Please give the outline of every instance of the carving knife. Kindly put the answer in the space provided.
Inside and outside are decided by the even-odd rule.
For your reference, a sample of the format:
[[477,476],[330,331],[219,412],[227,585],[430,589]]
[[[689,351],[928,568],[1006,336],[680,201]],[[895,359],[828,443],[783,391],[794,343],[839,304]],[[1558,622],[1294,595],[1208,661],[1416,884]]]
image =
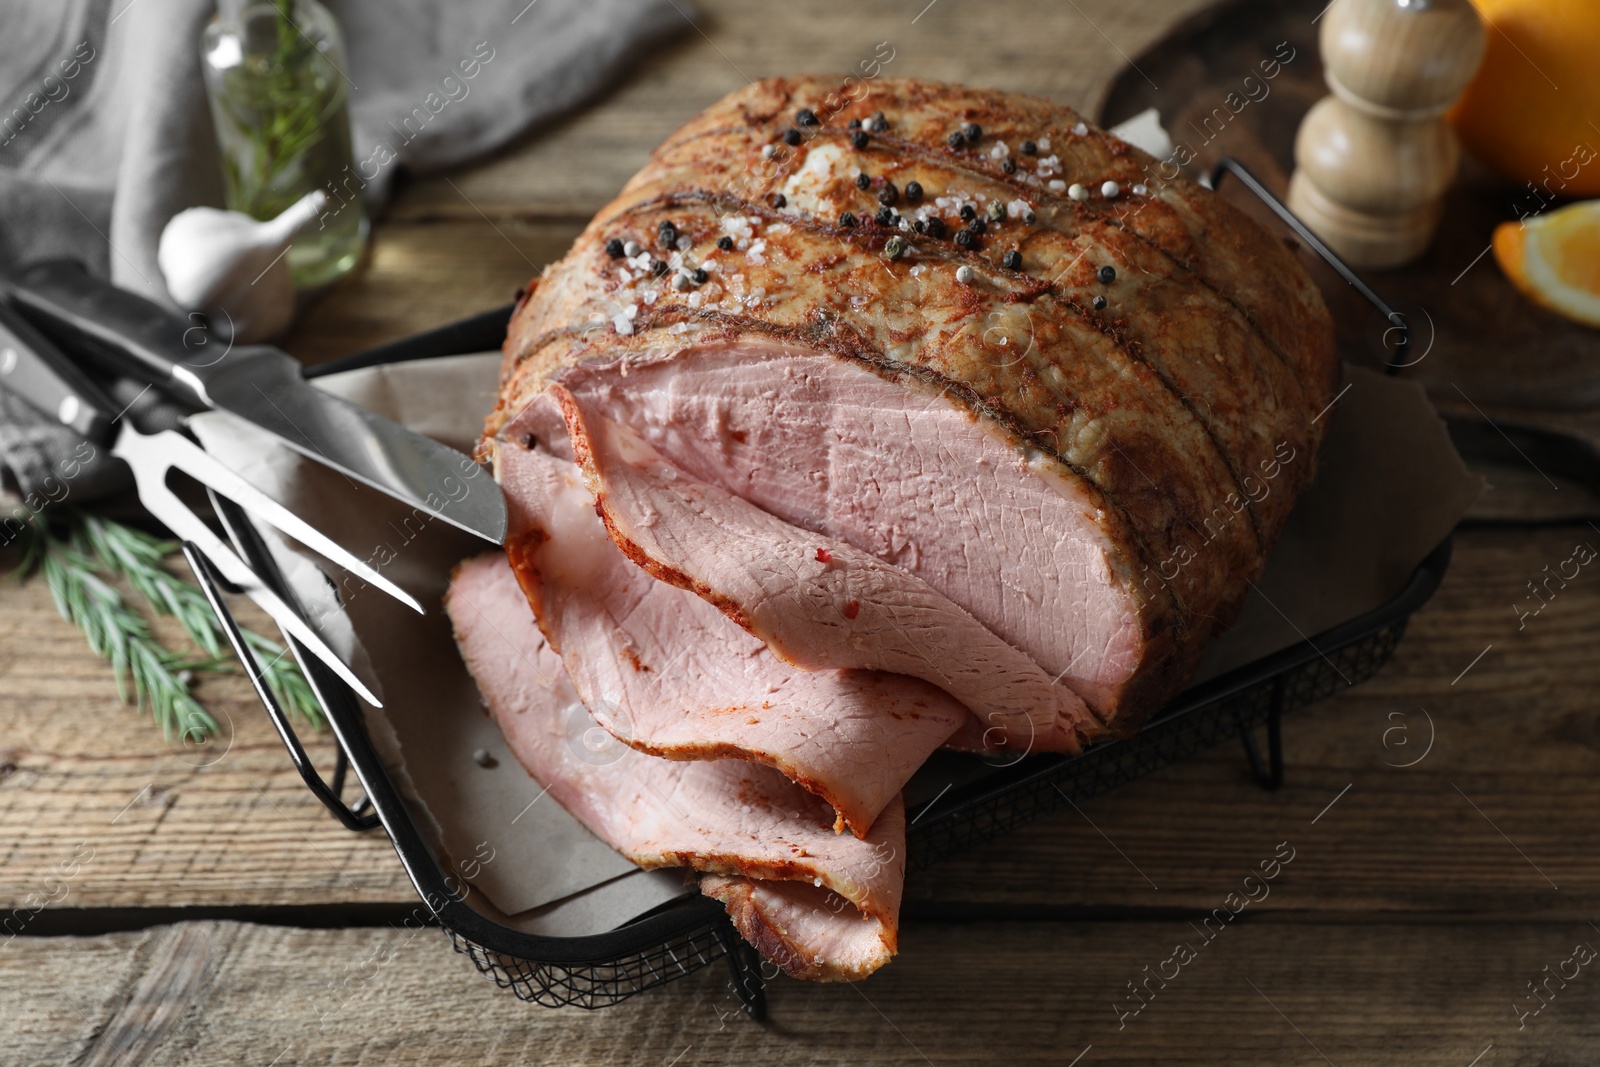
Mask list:
[[89,275],[80,264],[68,260],[37,264],[6,281],[8,296],[46,333],[69,338],[108,369],[144,381],[172,398],[201,407],[225,411],[268,432],[293,449],[408,504],[498,545],[505,540],[507,517],[503,494],[488,472],[468,456],[308,384],[296,359],[268,345],[233,345],[197,323],[184,320],[148,300]]

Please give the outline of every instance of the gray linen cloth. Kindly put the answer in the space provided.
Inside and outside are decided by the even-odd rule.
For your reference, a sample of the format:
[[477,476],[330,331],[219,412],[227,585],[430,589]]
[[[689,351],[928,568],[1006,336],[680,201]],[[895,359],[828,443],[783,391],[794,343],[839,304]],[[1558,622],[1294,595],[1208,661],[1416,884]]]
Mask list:
[[[0,0],[0,272],[34,259],[71,256],[118,284],[165,303],[169,298],[155,257],[159,235],[171,216],[192,205],[222,206],[220,167],[201,77],[199,39],[215,0]],[[620,77],[645,44],[689,27],[691,9],[683,0],[329,0],[345,34],[355,157],[370,207],[380,206],[399,168],[421,175],[483,155],[581,103]],[[14,490],[33,511],[56,500],[64,471],[71,469],[76,503],[122,487],[119,464],[75,463],[81,441],[0,389],[0,514],[12,510],[3,490]]]

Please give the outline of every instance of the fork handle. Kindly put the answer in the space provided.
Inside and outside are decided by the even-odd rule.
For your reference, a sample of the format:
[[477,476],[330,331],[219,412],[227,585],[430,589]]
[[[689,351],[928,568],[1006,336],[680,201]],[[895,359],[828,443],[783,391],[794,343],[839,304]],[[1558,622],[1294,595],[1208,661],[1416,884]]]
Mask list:
[[0,300],[0,387],[13,392],[44,414],[56,419],[90,441],[103,445],[109,444],[111,426],[117,412],[113,402],[87,374],[8,305]]

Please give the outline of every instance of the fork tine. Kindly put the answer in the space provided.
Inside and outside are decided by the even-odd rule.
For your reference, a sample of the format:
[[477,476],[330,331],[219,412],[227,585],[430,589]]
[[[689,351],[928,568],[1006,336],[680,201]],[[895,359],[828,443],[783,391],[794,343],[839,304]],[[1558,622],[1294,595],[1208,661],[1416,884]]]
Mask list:
[[253,485],[202,447],[182,435],[172,434],[171,439],[163,441],[164,459],[168,466],[181,470],[327,559],[385,592],[418,613],[424,613],[424,607],[406,591],[312,525]]
[[192,542],[228,584],[239,589],[370,704],[381,708],[383,703],[372,688],[336,653],[307,621],[260,581],[253,571],[193,512],[165,484],[168,467],[163,453],[171,438],[190,443],[172,430],[146,436],[125,422],[112,452],[127,461],[134,475],[141,504],[180,540]]

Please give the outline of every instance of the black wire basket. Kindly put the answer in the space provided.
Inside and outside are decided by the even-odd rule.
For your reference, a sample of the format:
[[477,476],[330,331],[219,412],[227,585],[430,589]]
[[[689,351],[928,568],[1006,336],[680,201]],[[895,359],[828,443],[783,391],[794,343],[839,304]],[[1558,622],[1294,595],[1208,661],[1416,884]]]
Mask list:
[[[551,1007],[598,1008],[614,1004],[723,960],[730,969],[733,987],[749,1015],[764,1017],[766,994],[758,959],[733,928],[722,905],[698,895],[684,896],[616,929],[585,936],[558,937],[523,933],[469,906],[463,888],[431,849],[369,738],[361,705],[344,683],[289,639],[338,741],[335,770],[326,782],[307,756],[284,712],[264,684],[222,595],[229,587],[190,545],[186,555],[304,781],[338,820],[357,832],[383,825],[425,907],[478,970],[523,1000]],[[1281,717],[1369,679],[1390,659],[1412,614],[1434,594],[1448,566],[1451,548],[1448,538],[1423,559],[1399,594],[1381,607],[1187,690],[1129,739],[1098,744],[1077,756],[1034,755],[1006,767],[985,767],[971,756],[936,757],[966,761],[963,785],[950,785],[911,810],[907,839],[909,875],[1088,798],[1111,790],[1237,737],[1258,783],[1271,790],[1283,783]],[[502,308],[447,327],[312,369],[308,378],[370,366],[498,348],[511,310]],[[1403,364],[1408,339],[1404,322],[1243,168],[1229,159],[1212,176],[1213,185],[1227,173],[1237,177],[1396,326],[1390,369]],[[235,546],[259,576],[290,604],[295,598],[254,527],[237,506],[213,493],[212,505]],[[341,799],[352,768],[366,795],[352,806]],[[1255,737],[1265,726],[1265,755]]]

